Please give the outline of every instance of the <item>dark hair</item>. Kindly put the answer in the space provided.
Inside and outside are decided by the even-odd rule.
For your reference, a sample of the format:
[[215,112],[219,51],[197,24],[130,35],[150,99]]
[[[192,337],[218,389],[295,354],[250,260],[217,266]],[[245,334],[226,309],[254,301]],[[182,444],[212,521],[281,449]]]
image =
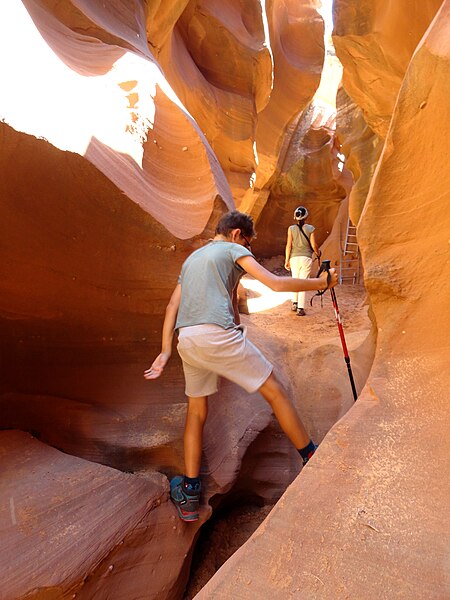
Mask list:
[[243,235],[250,238],[255,237],[256,233],[254,227],[253,218],[247,214],[234,210],[223,215],[219,221],[216,228],[215,235],[221,234],[220,235],[228,236],[231,231],[235,229],[240,229]]

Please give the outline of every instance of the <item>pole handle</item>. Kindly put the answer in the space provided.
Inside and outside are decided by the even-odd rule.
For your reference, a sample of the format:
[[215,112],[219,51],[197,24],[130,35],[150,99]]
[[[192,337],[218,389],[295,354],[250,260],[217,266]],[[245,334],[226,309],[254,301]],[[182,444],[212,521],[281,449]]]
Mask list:
[[331,260],[323,260],[320,266],[317,276],[318,277],[325,271],[327,271],[329,273],[331,266]]
[[331,260],[323,260],[317,273],[316,277],[318,278],[323,272],[327,271],[327,288],[323,290],[317,292],[310,300],[310,305],[313,306],[313,300],[315,296],[320,296],[321,300],[321,306],[323,306],[323,300],[322,296],[329,288],[331,277],[330,270]]

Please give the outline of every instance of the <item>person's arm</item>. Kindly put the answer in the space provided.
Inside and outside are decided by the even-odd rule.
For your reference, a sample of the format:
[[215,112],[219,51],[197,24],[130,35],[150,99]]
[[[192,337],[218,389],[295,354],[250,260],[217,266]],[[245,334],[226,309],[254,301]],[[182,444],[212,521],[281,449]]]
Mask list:
[[144,377],[147,379],[155,379],[161,375],[172,353],[172,345],[175,325],[181,297],[181,285],[177,284],[166,308],[162,332],[162,343],[161,352],[155,360],[149,369],[144,372]]
[[285,265],[284,265],[286,270],[290,270],[290,256],[292,245],[292,233],[290,228],[288,228],[287,239],[287,241],[285,251]]
[[289,277],[281,277],[272,273],[259,264],[253,256],[243,256],[237,260],[238,264],[249,274],[262,283],[274,291],[281,292],[314,291],[323,290],[333,287],[337,284],[337,275],[334,269],[330,269],[331,277],[329,287],[327,284],[327,272],[322,273],[319,278],[300,279]]
[[315,253],[320,260],[321,254],[321,253],[318,247],[317,242],[315,236],[315,232],[312,232],[310,238],[311,245]]

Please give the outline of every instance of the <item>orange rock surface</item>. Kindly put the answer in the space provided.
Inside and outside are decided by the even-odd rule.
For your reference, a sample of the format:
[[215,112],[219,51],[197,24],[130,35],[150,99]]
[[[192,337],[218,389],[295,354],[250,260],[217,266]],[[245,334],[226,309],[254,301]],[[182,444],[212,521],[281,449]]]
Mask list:
[[442,134],[442,125],[450,120],[450,107],[447,96],[450,71],[450,2],[446,0],[413,56],[403,80],[385,144],[358,229],[365,269],[365,278],[377,331],[375,359],[366,386],[354,407],[332,429],[303,473],[296,479],[262,525],[197,595],[196,599],[238,597],[243,599],[300,597],[310,599],[363,598],[369,600],[384,597],[442,599],[447,593],[448,498],[449,494],[448,337],[450,333],[448,313],[449,282],[445,275],[450,265],[448,250],[450,175],[446,163],[450,149],[448,136]]
[[[48,140],[53,146],[82,155],[112,182],[116,187],[179,238],[185,239],[201,233],[210,218],[215,197],[219,194],[229,207],[233,206],[231,192],[217,159],[199,126],[177,97],[148,48],[143,8],[118,0],[101,5],[86,1],[53,3],[26,0],[22,6],[22,2],[12,2],[3,19],[2,51],[15,57],[2,66],[2,76],[7,79],[15,94],[3,96],[1,109],[4,120],[16,129]],[[188,221],[183,215],[187,210],[191,214]]]
[[[93,598],[101,588],[101,598],[138,598],[144,588],[150,597],[156,597],[164,587],[178,594],[183,590],[177,588],[179,564],[188,550],[196,529],[191,529],[191,539],[177,524],[175,515],[167,503],[168,486],[164,476],[156,473],[141,478],[68,455],[45,445],[23,432],[3,430],[0,434],[0,454],[2,462],[2,479],[0,487],[2,534],[0,573],[2,598]],[[159,532],[171,531],[174,539],[178,539],[176,547],[168,536]],[[166,569],[153,577],[163,560]],[[119,591],[125,587],[128,595],[124,596]],[[133,565],[133,578],[129,574],[130,564]],[[151,543],[156,535],[159,544]]]
[[[7,92],[0,96],[0,156],[2,241],[0,291],[2,378],[0,393],[0,428],[29,431],[37,438],[30,447],[39,459],[38,470],[8,471],[10,489],[27,490],[55,456],[50,445],[62,451],[55,459],[66,478],[57,517],[64,524],[71,502],[70,489],[80,463],[88,477],[103,477],[112,497],[123,502],[126,483],[132,481],[143,494],[154,494],[140,480],[158,471],[169,477],[183,470],[182,434],[185,406],[181,366],[175,355],[162,380],[149,384],[141,373],[158,351],[164,309],[185,256],[212,236],[217,218],[250,188],[256,171],[258,143],[262,150],[261,167],[265,182],[275,167],[291,121],[308,103],[317,87],[323,58],[323,23],[313,1],[267,3],[267,16],[260,2],[133,2],[114,0],[103,4],[89,1],[13,0],[0,8],[0,47],[4,56],[0,70]],[[155,544],[178,544],[169,564],[146,570],[154,597],[174,599],[180,595],[186,581],[195,530],[173,529],[174,508],[158,487],[163,505],[146,520],[141,510],[136,531],[112,519],[103,522],[103,535],[132,539],[122,547],[100,541],[96,552],[64,569],[56,567],[46,575],[42,554],[59,532],[51,523],[52,515],[41,509],[28,564],[39,578],[15,578],[10,569],[2,580],[10,600],[35,593],[44,598],[77,590],[78,598],[133,598],[143,570],[152,565]],[[216,507],[232,489],[264,501],[274,502],[299,470],[298,457],[286,441],[280,442],[269,407],[256,395],[251,399],[231,384],[224,387],[211,412],[205,439],[205,501]],[[30,443],[26,435],[5,434],[1,452],[12,460]],[[8,523],[8,545],[19,556],[27,541]],[[70,531],[61,530],[62,557],[68,556],[74,540]],[[86,547],[95,542],[88,522],[79,523]],[[117,555],[122,567],[110,575],[108,559]],[[58,492],[43,481],[43,503]],[[268,355],[276,358],[277,348],[268,338]],[[87,486],[85,492],[95,504],[96,490]],[[9,490],[2,489],[6,509]],[[48,525],[48,537],[39,535]]]
[[[283,157],[283,152],[292,134],[287,128],[297,119],[299,114],[307,107],[319,85],[324,59],[324,21],[317,11],[317,2],[313,0],[272,0],[267,3],[267,15],[273,59],[273,87],[269,101],[259,116],[256,131],[256,146],[258,159],[253,187],[242,201],[242,210],[247,210],[258,216],[261,212],[260,193],[264,196],[264,189],[277,168],[278,159]],[[256,203],[257,212],[253,209]]]
[[407,66],[418,43],[441,5],[442,0],[433,0],[427,3],[404,0],[387,4],[378,0],[339,0],[334,3],[333,18],[334,23],[333,40],[337,55],[343,66],[343,90],[338,99],[337,133],[346,157],[346,167],[352,172],[355,184],[351,192],[349,211],[353,222],[358,223],[368,194],[370,183],[386,137],[397,97]]
[[[258,236],[252,247],[258,256],[268,257],[284,253],[288,227],[294,223],[293,214],[296,207],[300,205],[306,206],[309,212],[308,220],[316,229],[315,235],[319,246],[327,239],[331,232],[341,205],[351,187],[351,181],[348,177],[348,171],[341,173],[338,169],[337,149],[335,141],[335,109],[326,105],[313,103],[304,113],[289,141],[289,146],[285,153],[284,159],[272,183],[266,204],[257,223]],[[326,256],[334,262],[339,256],[339,247]]]
[[[160,600],[181,598],[186,583],[195,536],[212,509],[245,498],[271,503],[295,480],[266,521],[200,593],[198,598],[374,598],[443,598],[444,589],[447,440],[447,309],[449,136],[442,133],[449,118],[450,0],[446,0],[426,33],[441,3],[335,0],[335,42],[344,70],[336,140],[334,111],[313,101],[324,60],[323,25],[316,0],[173,0],[167,1],[11,0],[0,7],[1,76],[0,117],[1,238],[0,319],[1,342],[0,429],[2,471],[0,513],[4,535],[0,592],[6,600],[63,598],[131,600],[145,594]],[[146,383],[141,372],[158,352],[164,309],[185,257],[211,237],[220,214],[235,205],[254,214],[260,234],[255,249],[265,256],[279,251],[298,198],[304,198],[330,257],[337,256],[348,204],[349,174],[338,170],[338,150],[343,150],[355,180],[349,206],[358,229],[374,331],[367,337],[367,322],[348,339],[359,390],[375,355],[370,377],[355,407],[351,403],[336,330],[312,351],[299,349],[283,314],[247,319],[253,338],[280,367],[280,377],[293,394],[298,386],[310,393],[295,399],[309,428],[322,445],[311,463],[298,478],[299,457],[275,425],[268,404],[227,382],[211,404],[203,455],[204,503],[198,525],[181,524],[167,496],[168,478],[183,470],[182,434],[185,406],[181,364],[175,355],[161,380]],[[326,333],[328,326],[304,327],[312,338]]]
[[[295,208],[301,204],[309,210],[308,222],[314,225],[319,246],[326,240],[327,257],[334,263],[338,263],[340,256],[340,245],[346,229],[348,209],[348,203],[344,201],[351,190],[352,182],[350,171],[342,167],[338,153],[340,149],[336,134],[336,92],[342,76],[342,69],[330,43],[327,44],[320,84],[308,106],[293,119],[286,132],[277,163],[276,169],[262,191],[260,191],[252,211],[258,217],[257,224],[258,237],[253,245],[256,255],[267,257],[284,254],[288,227],[294,222],[293,215]],[[338,226],[341,220],[337,215],[342,213],[343,227]],[[330,244],[330,235],[334,241]]]

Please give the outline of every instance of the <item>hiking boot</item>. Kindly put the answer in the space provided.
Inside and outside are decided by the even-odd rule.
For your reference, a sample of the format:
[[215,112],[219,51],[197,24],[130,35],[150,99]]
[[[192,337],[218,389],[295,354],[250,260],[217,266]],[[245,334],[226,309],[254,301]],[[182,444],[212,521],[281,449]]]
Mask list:
[[184,480],[183,476],[175,476],[170,483],[170,494],[172,502],[175,504],[179,517],[186,522],[196,521],[199,517],[199,503],[201,488],[200,483],[197,490],[187,490],[184,484]]
[[291,310],[294,312],[298,311],[297,310],[297,302],[293,302],[292,305]]
[[305,310],[302,308],[298,308],[297,312],[297,316],[305,316],[306,314]]
[[313,443],[314,448],[311,451],[306,458],[302,458],[303,464],[303,466],[305,466],[314,454],[318,447],[319,446]]

